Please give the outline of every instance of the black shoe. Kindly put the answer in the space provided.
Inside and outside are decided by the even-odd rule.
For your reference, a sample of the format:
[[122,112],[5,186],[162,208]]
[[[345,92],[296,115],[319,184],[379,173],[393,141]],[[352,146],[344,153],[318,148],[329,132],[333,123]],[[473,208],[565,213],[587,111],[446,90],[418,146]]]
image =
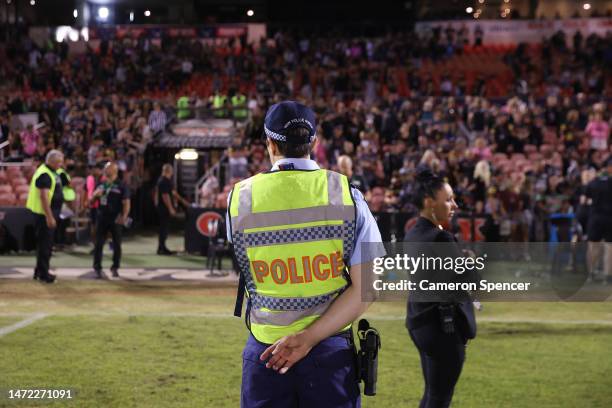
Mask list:
[[104,279],[104,276],[101,269],[94,269],[94,271],[96,275],[96,279]]
[[38,280],[43,283],[47,283],[50,284],[55,282],[56,278],[56,276],[51,274],[48,274],[45,276],[38,275]]
[[56,275],[50,273],[47,273],[46,277],[42,275],[37,271],[35,271],[33,276],[33,280],[39,280],[44,281],[50,278],[51,279],[54,281],[57,277]]
[[115,278],[119,278],[118,269],[116,268],[111,268],[112,276]]
[[177,253],[174,251],[169,250],[166,248],[162,248],[164,249],[158,249],[157,252],[158,255],[174,255]]

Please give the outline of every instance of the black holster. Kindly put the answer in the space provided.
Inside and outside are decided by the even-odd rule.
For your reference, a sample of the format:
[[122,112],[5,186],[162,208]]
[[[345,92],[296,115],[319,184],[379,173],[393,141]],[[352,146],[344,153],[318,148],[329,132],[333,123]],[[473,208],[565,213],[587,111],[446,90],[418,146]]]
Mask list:
[[381,340],[378,331],[371,326],[367,320],[363,319],[359,321],[358,330],[358,334],[360,349],[357,354],[357,370],[359,378],[364,384],[364,395],[368,396],[372,396],[376,395],[377,372],[378,366],[378,351],[381,347]]

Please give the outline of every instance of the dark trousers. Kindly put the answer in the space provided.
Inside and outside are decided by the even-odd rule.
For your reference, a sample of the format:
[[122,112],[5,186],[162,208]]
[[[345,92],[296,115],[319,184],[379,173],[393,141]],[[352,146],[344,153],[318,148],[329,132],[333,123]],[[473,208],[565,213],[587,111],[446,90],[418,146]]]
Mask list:
[[[47,277],[49,273],[50,261],[51,257],[55,231],[55,228],[51,229],[47,226],[46,219],[44,215],[35,214],[35,226],[37,242],[37,255],[35,271],[35,275],[42,277]],[[56,217],[56,219],[60,217]]]
[[106,217],[99,214],[96,224],[96,240],[94,250],[94,262],[93,266],[94,270],[101,270],[102,268],[101,261],[102,263],[103,247],[109,231],[111,234],[113,245],[113,258],[112,269],[119,269],[121,257],[121,249],[122,225],[116,223],[115,221],[116,217]]
[[465,340],[461,334],[457,333],[451,335],[443,333],[437,321],[436,323],[428,324],[413,330],[409,330],[410,336],[419,351],[421,363],[425,384],[425,390],[419,408],[445,408],[450,406],[455,386],[459,378],[465,358]]
[[354,350],[348,339],[338,336],[327,338],[314,347],[307,356],[294,365],[285,375],[265,367],[265,362],[258,357],[268,347],[249,336],[243,354],[241,408],[280,408],[303,407],[330,408],[351,408],[360,407],[360,392],[356,377]]
[[158,249],[158,250],[162,250],[167,249],[166,245],[166,241],[168,236],[168,230],[170,215],[165,206],[163,207],[159,206],[157,212],[158,212],[159,224]]

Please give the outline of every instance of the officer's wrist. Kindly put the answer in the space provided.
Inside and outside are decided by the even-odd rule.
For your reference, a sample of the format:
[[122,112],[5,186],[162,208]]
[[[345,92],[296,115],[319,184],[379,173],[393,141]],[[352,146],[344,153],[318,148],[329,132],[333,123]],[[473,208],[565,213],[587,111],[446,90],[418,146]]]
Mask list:
[[305,329],[299,333],[300,337],[304,344],[311,348],[317,344],[323,339],[320,339],[315,330],[309,329]]

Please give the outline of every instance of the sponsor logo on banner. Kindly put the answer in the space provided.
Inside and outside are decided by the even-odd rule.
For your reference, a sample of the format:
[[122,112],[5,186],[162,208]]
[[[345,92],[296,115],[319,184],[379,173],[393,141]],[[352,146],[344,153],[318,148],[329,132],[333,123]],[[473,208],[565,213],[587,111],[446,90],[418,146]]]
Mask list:
[[211,238],[217,236],[218,226],[219,222],[222,220],[222,216],[219,213],[211,211],[207,211],[198,216],[196,223],[196,227],[199,233],[205,236]]

